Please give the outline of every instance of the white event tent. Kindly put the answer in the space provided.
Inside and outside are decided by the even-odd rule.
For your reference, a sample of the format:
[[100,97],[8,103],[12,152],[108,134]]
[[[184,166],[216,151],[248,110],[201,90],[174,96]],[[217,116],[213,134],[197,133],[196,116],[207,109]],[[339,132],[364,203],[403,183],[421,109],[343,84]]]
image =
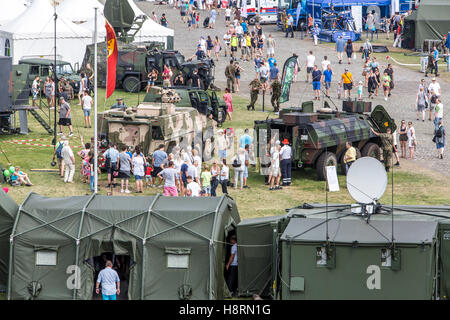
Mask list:
[[24,12],[27,8],[28,1],[24,0],[0,0],[0,25],[4,25],[11,21],[17,17]]
[[[13,63],[17,63],[22,57],[30,57],[49,56],[54,55],[54,9],[49,0],[33,0],[32,5],[25,11],[15,19],[4,26],[0,26],[0,30],[9,32],[13,34]],[[85,54],[86,46],[92,43],[92,33],[89,31],[58,15],[56,30],[57,55],[61,56],[62,60],[70,62],[73,66],[76,63],[81,63]]]
[[133,0],[128,0],[128,1],[134,12],[137,17],[142,15],[147,16],[147,18],[144,23],[142,27],[136,35],[135,42],[153,41],[157,41],[166,43],[166,46],[168,41],[168,37],[174,37],[174,30],[169,28],[164,27],[153,20],[149,17],[135,4]]

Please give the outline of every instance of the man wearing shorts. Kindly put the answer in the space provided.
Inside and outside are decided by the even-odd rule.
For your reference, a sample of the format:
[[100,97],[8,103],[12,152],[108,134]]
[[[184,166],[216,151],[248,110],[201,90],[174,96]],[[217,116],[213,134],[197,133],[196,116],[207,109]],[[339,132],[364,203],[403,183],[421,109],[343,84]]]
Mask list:
[[36,76],[35,79],[32,84],[32,95],[33,107],[36,107],[37,96],[38,96],[40,88],[40,80],[39,76]]
[[230,40],[231,46],[231,55],[234,59],[235,58],[238,47],[239,40],[236,34],[237,33],[233,33],[233,34]]
[[306,59],[306,64],[307,78],[305,82],[309,82],[309,74],[312,73],[313,69],[314,69],[315,57],[312,51],[309,51],[309,54]]
[[59,135],[62,135],[63,126],[68,126],[70,131],[69,137],[73,137],[73,130],[71,122],[71,109],[69,103],[65,101],[64,97],[60,97],[60,104],[59,121],[58,123],[60,127],[60,130]]
[[273,38],[271,34],[269,34],[267,41],[267,57],[274,57],[274,51],[276,43],[274,38]]
[[331,86],[331,84],[333,72],[330,64],[328,64],[326,70],[323,71],[322,82],[324,82],[326,91],[326,96],[329,97],[329,90]]
[[[164,150],[164,145],[160,144],[158,148],[158,150],[153,153],[152,162],[153,167],[154,169],[152,173],[153,178],[159,177],[159,173],[163,170],[162,165],[163,163],[168,157],[167,153]],[[160,178],[158,187],[161,187],[162,179]],[[156,180],[155,183],[156,185]]]
[[178,195],[177,187],[176,186],[178,182],[177,175],[178,171],[174,168],[174,163],[173,161],[169,161],[168,166],[168,168],[166,168],[160,172],[158,173],[158,177],[162,180],[163,178],[165,182],[164,187],[164,196],[172,196],[177,197]]
[[351,95],[351,92],[353,84],[353,80],[352,75],[348,70],[348,68],[345,68],[345,72],[343,73],[341,77],[343,82],[344,94],[344,99],[346,99],[347,98],[347,94],[348,92],[348,97],[349,99]]
[[85,124],[85,128],[91,128],[91,116],[90,118],[91,113],[92,103],[92,99],[89,94],[89,90],[85,90],[84,95],[81,102],[84,114]]
[[312,73],[312,82],[314,94],[314,100],[319,100],[320,102],[320,94],[322,73],[315,64]]

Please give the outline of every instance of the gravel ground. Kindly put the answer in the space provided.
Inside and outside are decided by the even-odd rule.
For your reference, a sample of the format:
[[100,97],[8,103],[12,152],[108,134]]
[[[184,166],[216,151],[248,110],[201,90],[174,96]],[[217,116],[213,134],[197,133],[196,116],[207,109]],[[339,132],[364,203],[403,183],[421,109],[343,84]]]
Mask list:
[[[428,121],[416,121],[415,102],[418,85],[424,74],[393,64],[394,70],[395,87],[389,100],[385,102],[381,89],[378,96],[373,101],[374,106],[379,104],[383,105],[394,119],[399,123],[401,119],[412,121],[416,130],[417,142],[416,158],[408,161],[414,162],[417,169],[428,168],[450,177],[450,157],[445,154],[443,160],[438,159],[435,145],[432,141],[434,127],[433,123]],[[306,77],[305,60],[310,49],[316,57],[316,63],[320,68],[320,63],[326,54],[331,62],[334,73],[332,87],[330,92],[335,104],[340,108],[341,102],[337,100],[336,88],[338,79],[343,72],[345,67],[349,67],[356,82],[362,79],[362,63],[361,56],[350,65],[345,64],[339,65],[335,52],[325,45],[315,46],[309,38],[300,39],[300,33],[296,33],[294,38],[285,38],[283,33],[274,25],[264,25],[263,28],[266,38],[270,32],[276,41],[275,56],[278,62],[278,66],[281,72],[284,61],[294,53],[298,55],[302,69],[296,81],[292,86],[290,100],[281,106],[286,107],[293,105],[299,105],[301,101],[311,100],[313,96],[311,83],[305,83]],[[179,50],[185,57],[190,57],[195,53],[197,44],[200,37],[210,35],[213,39],[217,35],[221,41],[226,31],[223,12],[216,18],[216,29],[206,29],[202,27],[202,22],[207,15],[207,11],[201,11],[200,24],[199,29],[189,31],[186,24],[181,21],[179,11],[165,5],[156,5],[150,2],[138,1],[137,5],[150,16],[153,10],[159,18],[165,12],[170,28],[175,29],[175,49]],[[253,63],[242,61],[241,66],[244,70],[241,75],[241,95],[249,97],[248,83],[255,77]],[[219,60],[216,64],[215,77],[215,84],[221,88],[226,87],[226,80],[224,74],[225,67],[229,62],[229,58],[224,57],[222,52]],[[444,127],[449,128],[449,120],[450,96],[448,83],[444,82],[438,78],[438,82],[440,82],[444,107]],[[387,61],[380,61],[380,71],[384,70]],[[266,98],[266,107],[271,103]],[[315,107],[320,107],[320,102],[316,102]],[[353,90],[354,98],[357,90]],[[432,80],[428,77],[427,84]],[[267,109],[272,110],[271,105]]]

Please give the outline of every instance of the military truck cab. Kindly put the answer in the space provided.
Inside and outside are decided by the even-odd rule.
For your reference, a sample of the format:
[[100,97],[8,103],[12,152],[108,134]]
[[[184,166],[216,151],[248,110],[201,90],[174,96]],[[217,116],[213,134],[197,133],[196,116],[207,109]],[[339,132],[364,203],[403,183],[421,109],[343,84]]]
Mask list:
[[334,111],[330,108],[320,109],[316,112],[312,112],[312,102],[305,102],[301,108],[283,109],[278,118],[261,121],[255,121],[255,132],[256,136],[254,141],[258,144],[255,149],[263,167],[270,164],[266,155],[267,151],[267,145],[272,141],[287,139],[291,142],[293,153],[293,163],[295,167],[311,167],[317,169],[318,180],[324,180],[326,176],[326,167],[340,164],[345,174],[343,159],[346,149],[346,141],[350,141],[356,149],[359,157],[369,156],[381,159],[381,139],[372,133],[371,128],[378,132],[386,132],[386,128],[391,128],[393,133],[396,129],[395,122],[381,105],[377,106],[372,112],[370,102],[352,102],[344,102],[343,111]]
[[[19,60],[19,65],[23,65],[28,67],[28,73],[30,81],[34,80],[36,76],[40,77],[41,81],[40,85],[42,90],[47,76],[53,77],[53,72],[54,60],[49,59],[35,58],[28,59],[23,59]],[[81,78],[73,69],[71,64],[68,62],[60,60],[56,60],[56,73],[59,80],[63,77],[68,80],[70,84],[73,88],[75,93],[79,91],[79,86]]]

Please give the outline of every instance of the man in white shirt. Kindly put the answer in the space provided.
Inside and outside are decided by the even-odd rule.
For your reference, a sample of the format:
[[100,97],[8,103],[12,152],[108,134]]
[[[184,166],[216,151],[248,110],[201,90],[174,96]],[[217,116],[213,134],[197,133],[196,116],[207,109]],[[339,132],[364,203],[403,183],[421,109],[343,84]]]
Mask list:
[[309,82],[309,74],[312,73],[315,63],[315,56],[314,56],[312,51],[309,51],[309,55],[306,58],[306,66],[307,78],[305,82]]
[[[198,182],[199,180],[199,176],[197,172],[197,167],[194,162],[193,164],[188,164],[188,168],[187,173],[189,177],[190,175],[192,179]],[[196,163],[197,165],[199,164],[197,163]]]
[[283,143],[283,146],[280,151],[281,167],[282,174],[283,178],[283,186],[290,186],[291,184],[291,167],[292,163],[291,162],[292,150],[290,146],[289,147],[289,143],[288,139],[284,139],[282,143]]
[[231,35],[229,31],[223,36],[223,40],[225,44],[225,50],[224,48],[225,53],[225,57],[227,57],[227,51],[231,56],[231,49],[230,45],[231,39]]
[[90,118],[91,113],[92,103],[93,103],[92,99],[89,94],[89,92],[87,89],[84,93],[84,95],[81,102],[84,114],[85,124],[85,128],[91,128],[91,116]]
[[441,89],[440,85],[436,80],[436,78],[433,78],[432,81],[429,86],[428,89],[429,92],[434,91],[437,96],[440,97],[441,95]]
[[228,27],[231,19],[231,11],[232,11],[230,7],[227,7],[225,10],[225,19],[226,27]]
[[195,181],[194,182],[191,176],[188,176],[187,179],[188,183],[186,188],[188,197],[199,197],[201,189],[199,184]]
[[193,150],[192,151],[194,163],[194,167],[195,165],[197,169],[197,177],[200,177],[201,173],[202,163],[202,158],[198,155],[198,151],[195,149]]
[[40,88],[40,80],[39,76],[36,76],[35,79],[32,84],[32,95],[33,107],[36,107],[37,96],[38,96]]
[[64,143],[64,147],[62,148],[61,155],[63,159],[65,166],[64,182],[67,183],[73,183],[73,178],[75,171],[75,161],[73,152],[70,146],[69,145],[69,141],[65,139]]
[[324,56],[324,60],[321,62],[322,70],[323,71],[327,70],[328,65],[330,65],[330,61],[327,58],[327,56]]

